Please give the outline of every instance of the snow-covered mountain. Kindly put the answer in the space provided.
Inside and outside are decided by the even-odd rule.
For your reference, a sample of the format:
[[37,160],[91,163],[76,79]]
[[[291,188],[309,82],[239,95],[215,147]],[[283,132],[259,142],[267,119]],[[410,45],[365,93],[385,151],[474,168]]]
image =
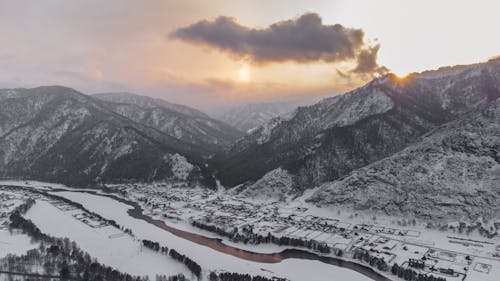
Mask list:
[[217,152],[228,148],[235,140],[243,135],[243,133],[220,121],[211,118],[207,115],[197,110],[182,105],[172,104],[160,99],[154,99],[149,97],[126,93],[109,93],[105,94],[97,94],[92,96],[107,102],[110,108],[115,112],[142,124],[149,126],[184,142],[203,147],[206,150]]
[[196,181],[211,185],[214,183],[204,164],[204,158],[209,156],[213,152],[204,148],[187,143],[149,126],[134,121],[113,111],[108,103],[82,94],[72,89],[58,86],[50,86],[31,89],[20,89],[0,90],[0,177],[20,177],[75,184],[87,184],[98,181],[121,181],[128,180],[147,181],[159,179],[175,179]]
[[500,98],[485,109],[478,109],[452,122],[435,129],[407,148],[389,157],[357,170],[340,180],[323,184],[308,200],[321,206],[332,205],[352,208],[359,210],[375,210],[391,215],[414,215],[418,217],[437,219],[466,219],[489,218],[500,215]]
[[271,171],[280,168],[284,169],[294,176],[295,185],[303,189],[312,187],[325,182],[336,180],[347,175],[353,170],[363,167],[399,152],[411,144],[419,140],[421,136],[444,124],[455,120],[470,111],[486,107],[500,96],[500,60],[493,60],[486,63],[472,65],[443,68],[439,70],[413,74],[403,79],[390,75],[374,80],[366,85],[346,94],[325,99],[314,105],[299,108],[289,117],[275,119],[257,129],[238,141],[227,154],[217,157],[220,167],[218,176],[223,184],[233,186],[249,181],[255,181]]
[[303,100],[293,100],[291,101],[260,103],[251,103],[234,107],[224,111],[220,114],[215,115],[217,118],[238,129],[245,132],[260,126],[268,122],[272,119],[279,116],[283,116],[292,112],[296,108],[301,105],[310,104],[310,102]]
[[184,114],[192,117],[209,118],[208,115],[196,109],[183,105],[172,103],[162,99],[148,97],[126,92],[114,92],[110,93],[103,93],[93,94],[93,96],[105,101],[117,103],[128,104],[133,104],[140,107],[145,108],[153,108],[160,107],[168,109],[172,111]]

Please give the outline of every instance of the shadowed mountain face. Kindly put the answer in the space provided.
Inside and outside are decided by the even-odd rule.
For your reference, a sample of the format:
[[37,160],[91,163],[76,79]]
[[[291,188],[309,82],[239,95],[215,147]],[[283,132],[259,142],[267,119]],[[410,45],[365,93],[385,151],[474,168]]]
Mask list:
[[107,102],[108,106],[115,112],[137,122],[156,129],[181,141],[194,145],[202,147],[206,150],[214,153],[227,149],[235,140],[243,135],[243,133],[220,121],[211,118],[205,114],[197,110],[182,105],[172,104],[160,99],[155,99],[148,97],[125,93],[109,93],[105,94],[97,94],[92,96]]
[[390,75],[373,81],[363,87],[346,94],[326,99],[314,105],[300,108],[289,118],[277,118],[255,130],[235,144],[227,154],[217,156],[217,160],[220,167],[218,176],[223,184],[233,186],[249,181],[255,181],[267,173],[280,167],[289,171],[294,177],[294,183],[303,189],[314,186],[324,182],[339,179],[354,170],[389,156],[405,148],[410,144],[419,140],[422,135],[441,125],[459,118],[464,113],[484,107],[500,97],[500,59],[482,64],[444,68],[439,70],[415,74],[403,79]]
[[204,160],[214,152],[169,135],[157,129],[134,121],[113,111],[113,107],[107,103],[87,96],[65,87],[53,86],[27,89],[0,90],[0,177],[20,177],[83,185],[100,181],[147,181],[163,179],[177,179],[203,183],[213,187],[214,182],[210,172],[205,169]]

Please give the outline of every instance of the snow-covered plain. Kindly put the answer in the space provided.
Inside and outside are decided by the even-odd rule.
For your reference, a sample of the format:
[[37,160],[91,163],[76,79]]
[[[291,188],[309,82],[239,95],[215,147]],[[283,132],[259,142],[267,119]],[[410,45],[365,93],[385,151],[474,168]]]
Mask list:
[[75,242],[85,251],[100,262],[124,272],[134,275],[143,276],[148,275],[152,281],[156,274],[171,276],[182,272],[185,276],[190,276],[189,271],[180,263],[166,256],[161,255],[146,248],[141,247],[140,241],[134,240],[131,236],[127,235],[115,227],[109,226],[98,228],[93,228],[71,216],[79,210],[64,212],[51,204],[47,201],[43,200],[37,200],[37,203],[26,213],[26,217],[31,220],[39,227],[41,231],[52,236],[62,238],[67,237]]

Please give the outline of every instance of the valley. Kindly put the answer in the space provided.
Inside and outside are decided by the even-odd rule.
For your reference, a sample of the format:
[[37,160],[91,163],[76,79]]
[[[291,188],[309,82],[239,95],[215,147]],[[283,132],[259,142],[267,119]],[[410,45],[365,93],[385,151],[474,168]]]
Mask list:
[[[495,280],[495,272],[500,271],[500,241],[497,236],[489,240],[474,233],[468,235],[446,231],[431,230],[418,223],[402,224],[383,217],[375,218],[361,214],[345,214],[314,207],[301,198],[285,203],[277,201],[256,201],[240,196],[229,196],[226,192],[195,188],[174,187],[164,183],[150,185],[108,185],[105,190],[78,190],[48,183],[9,181],[0,183],[12,194],[34,197],[37,203],[25,214],[43,231],[59,237],[68,237],[100,261],[133,275],[144,275],[153,271],[170,275],[180,273],[190,276],[189,272],[181,266],[141,246],[141,239],[147,239],[178,250],[201,263],[205,276],[211,271],[224,270],[294,280],[302,280],[308,276],[320,281],[328,272],[335,271],[335,275],[344,274],[350,280],[391,280],[393,263],[448,280]],[[82,215],[81,211],[56,200],[44,198],[44,193],[67,199],[106,219],[112,220],[125,229],[129,229],[131,235],[87,215]],[[315,241],[329,249],[284,244],[284,240],[271,241],[263,239],[269,235],[306,241]],[[299,275],[290,273],[295,262],[304,262],[304,257],[313,266]],[[361,257],[365,252],[371,257],[385,260],[386,265],[371,265]],[[137,267],[126,262],[133,260],[144,259],[148,267]],[[413,261],[424,261],[422,270],[418,268]],[[216,226],[217,230],[206,226]]]
[[498,34],[500,1],[407,1],[313,0],[309,1],[159,0],[44,0],[32,1],[0,0],[0,30],[4,39],[0,45],[0,281],[500,281],[500,38]]

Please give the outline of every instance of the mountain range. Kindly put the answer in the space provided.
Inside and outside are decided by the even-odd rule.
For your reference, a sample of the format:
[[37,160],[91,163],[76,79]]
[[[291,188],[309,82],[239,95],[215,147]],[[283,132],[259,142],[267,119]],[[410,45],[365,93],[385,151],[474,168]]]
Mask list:
[[89,185],[106,182],[170,180],[187,182],[214,188],[218,179],[225,187],[236,187],[233,191],[251,197],[275,197],[281,200],[302,194],[307,189],[315,189],[306,200],[319,206],[341,206],[359,210],[374,210],[390,214],[406,213],[422,217],[467,217],[490,216],[499,212],[500,194],[500,58],[483,63],[452,67],[412,74],[402,78],[392,74],[378,78],[348,93],[327,98],[308,106],[248,106],[219,116],[219,121],[196,109],[130,93],[113,93],[85,95],[67,87],[52,86],[29,89],[0,89],[0,176],[4,178],[27,178],[81,185]]
[[407,215],[429,219],[466,219],[489,218],[500,215],[500,100],[500,59],[481,64],[443,68],[438,70],[412,74],[404,78],[388,75],[342,96],[326,99],[312,106],[298,109],[291,118],[278,118],[239,140],[229,153],[226,169],[219,176],[226,184],[237,185],[240,193],[252,197],[272,197],[285,201],[287,196],[300,195],[305,189],[318,187],[306,200],[320,207],[328,206],[359,211],[381,212],[390,215]]
[[233,142],[244,134],[242,132],[222,122],[212,118],[198,110],[181,105],[169,103],[164,100],[141,96],[129,93],[107,93],[105,94],[95,94],[94,97],[107,102],[107,104],[114,112],[124,116],[136,122],[156,129],[177,139],[193,145],[199,146],[208,151],[215,153],[230,147]]

